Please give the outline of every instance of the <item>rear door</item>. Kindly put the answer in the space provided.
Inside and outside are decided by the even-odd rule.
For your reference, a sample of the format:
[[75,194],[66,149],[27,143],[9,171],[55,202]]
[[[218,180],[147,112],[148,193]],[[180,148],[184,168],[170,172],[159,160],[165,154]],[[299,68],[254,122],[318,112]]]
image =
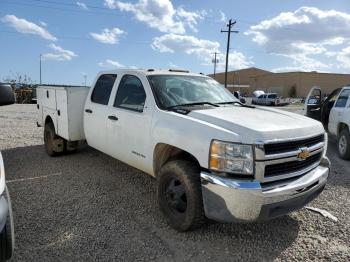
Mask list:
[[305,105],[306,115],[307,116],[314,119],[321,121],[321,116],[322,96],[322,92],[321,88],[317,87],[313,87],[310,91],[305,101]]
[[346,114],[349,114],[349,101],[350,89],[343,89],[340,93],[337,100],[330,113],[329,120],[328,129],[331,134],[337,135],[338,124],[345,121]]
[[94,87],[90,92],[86,100],[84,111],[84,131],[86,139],[89,145],[105,153],[106,137],[106,121],[108,114],[108,104],[110,97],[117,75],[115,74],[101,74],[98,78]]

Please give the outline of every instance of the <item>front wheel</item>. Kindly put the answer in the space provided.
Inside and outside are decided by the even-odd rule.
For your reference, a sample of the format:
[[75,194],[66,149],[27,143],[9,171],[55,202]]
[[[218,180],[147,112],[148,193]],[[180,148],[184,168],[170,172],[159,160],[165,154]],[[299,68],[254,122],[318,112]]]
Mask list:
[[169,225],[175,229],[181,231],[185,231],[197,228],[205,221],[205,218],[203,206],[201,185],[200,178],[200,172],[198,167],[189,161],[176,160],[165,164],[161,169],[158,178],[158,191],[157,189],[159,207]]
[[8,202],[8,213],[6,223],[0,234],[0,262],[8,260],[12,257],[14,249],[14,233],[13,218],[11,202],[7,187],[5,188],[6,192],[6,199]]
[[350,160],[350,137],[349,130],[346,128],[340,132],[338,139],[338,151],[339,155],[342,159],[349,160]]

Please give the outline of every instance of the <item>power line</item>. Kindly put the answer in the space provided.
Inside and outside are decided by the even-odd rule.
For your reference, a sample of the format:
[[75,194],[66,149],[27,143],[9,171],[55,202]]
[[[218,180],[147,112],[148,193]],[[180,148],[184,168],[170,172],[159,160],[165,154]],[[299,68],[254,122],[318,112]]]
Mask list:
[[231,30],[232,26],[234,26],[236,23],[236,21],[233,21],[232,23],[232,19],[230,19],[228,25],[227,23],[228,30],[221,30],[221,33],[228,33],[227,40],[227,46],[226,57],[225,74],[225,88],[227,88],[227,79],[228,65],[228,61],[230,46],[230,39],[231,33],[239,33],[239,31],[237,31]]
[[[59,35],[55,35],[57,38],[62,39],[78,40],[85,41],[95,41],[97,40],[87,37],[79,37],[73,36]],[[146,45],[151,44],[151,42],[145,41],[144,42],[138,41],[119,41],[118,44],[133,44],[138,45],[136,44],[142,45]],[[0,29],[0,33],[5,33],[25,35],[33,35],[31,34],[27,34],[15,31],[1,30]]]
[[52,6],[40,5],[36,5],[36,4],[11,1],[12,2],[4,1],[0,1],[0,3],[11,4],[9,5],[25,6],[42,8],[50,10],[62,11],[67,12],[80,13],[88,15],[94,14],[99,15],[106,15],[121,16],[125,17],[127,15],[121,14],[119,14],[115,12],[101,12],[91,11],[87,11],[76,9],[63,8]]
[[[41,0],[29,0],[31,1],[44,3],[53,4],[64,6],[69,6],[78,7],[78,5],[73,3],[64,3],[55,1]],[[85,6],[89,9],[95,9],[106,10],[110,10],[111,8],[106,7],[96,6],[85,4]]]

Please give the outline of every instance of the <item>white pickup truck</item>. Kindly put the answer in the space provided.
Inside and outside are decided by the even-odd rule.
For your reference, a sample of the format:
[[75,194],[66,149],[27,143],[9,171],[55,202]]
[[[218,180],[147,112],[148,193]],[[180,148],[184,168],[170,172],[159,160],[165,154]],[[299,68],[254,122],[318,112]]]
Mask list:
[[177,230],[183,231],[192,229],[200,225],[207,218],[223,222],[254,221],[280,216],[301,208],[321,193],[325,186],[329,173],[330,163],[326,157],[327,143],[327,136],[321,123],[306,117],[275,109],[259,108],[242,104],[221,85],[211,78],[200,74],[195,74],[184,71],[147,70],[117,70],[102,72],[98,74],[92,88],[44,86],[38,87],[38,125],[44,126],[45,147],[50,156],[68,150],[75,150],[79,140],[86,140],[89,145],[150,175],[157,179],[157,193],[159,206],[168,223]]
[[337,138],[338,153],[340,157],[346,160],[350,160],[350,85],[345,87],[336,89],[325,98],[321,88],[317,87],[313,87],[310,91],[305,103],[306,107],[306,115],[317,120],[321,121],[325,128],[329,133]]

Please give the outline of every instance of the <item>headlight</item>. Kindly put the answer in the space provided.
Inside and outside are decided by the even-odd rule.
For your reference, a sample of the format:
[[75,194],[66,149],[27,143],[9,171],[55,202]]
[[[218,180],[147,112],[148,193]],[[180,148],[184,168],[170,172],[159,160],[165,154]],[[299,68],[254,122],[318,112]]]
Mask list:
[[246,175],[252,175],[254,172],[253,154],[253,150],[252,145],[247,145],[231,143],[224,142],[216,140],[213,140],[211,144],[210,153],[209,164],[209,168],[215,171],[232,173]]

